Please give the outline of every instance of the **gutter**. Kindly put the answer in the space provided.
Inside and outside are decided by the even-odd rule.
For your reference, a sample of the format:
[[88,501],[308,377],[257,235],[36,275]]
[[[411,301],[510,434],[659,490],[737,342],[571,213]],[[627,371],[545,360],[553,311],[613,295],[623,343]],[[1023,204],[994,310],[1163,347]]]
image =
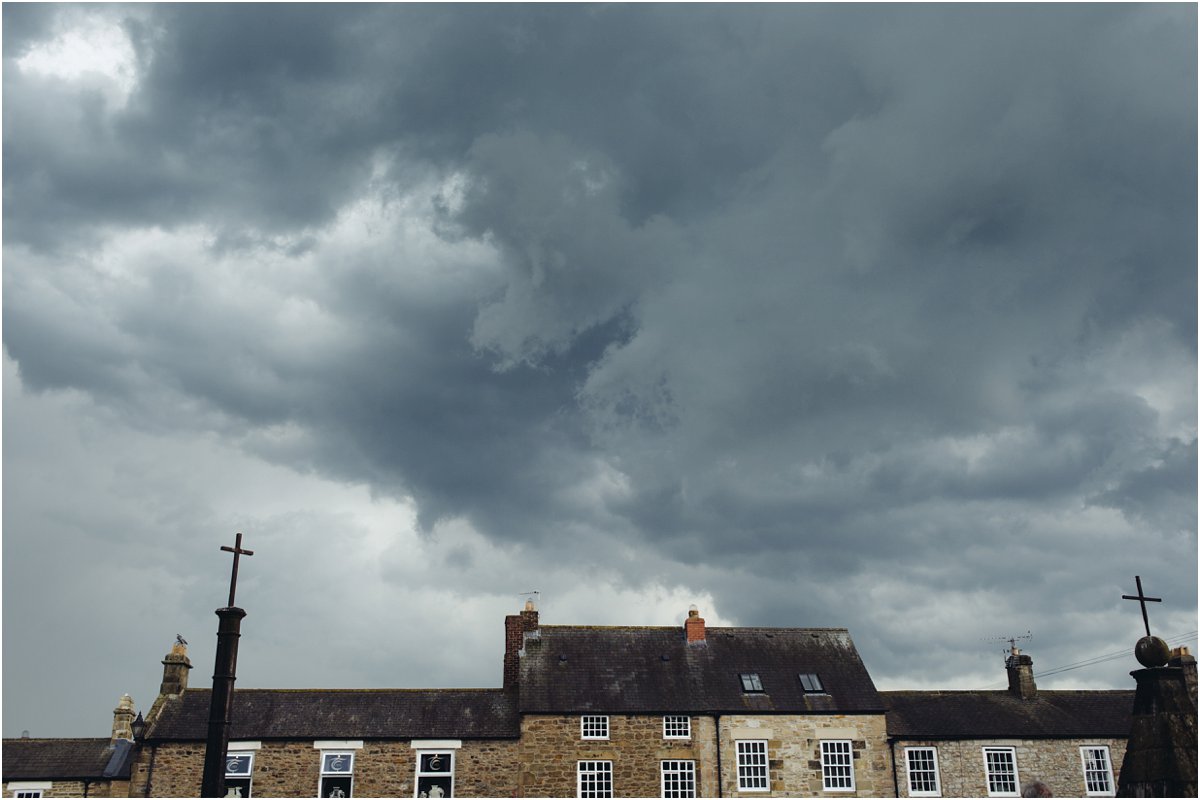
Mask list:
[[901,796],[899,792],[898,777],[896,754],[896,740],[893,738],[889,740],[892,757],[892,771],[894,788],[894,792],[893,796],[898,798]]
[[716,797],[721,798],[723,789],[720,735],[720,723],[721,715],[717,714],[715,718],[716,754],[717,788]]

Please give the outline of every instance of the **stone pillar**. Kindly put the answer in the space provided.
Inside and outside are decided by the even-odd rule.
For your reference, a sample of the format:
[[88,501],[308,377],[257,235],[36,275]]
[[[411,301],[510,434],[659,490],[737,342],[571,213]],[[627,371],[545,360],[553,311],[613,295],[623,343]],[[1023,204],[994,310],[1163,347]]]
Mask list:
[[1130,736],[1119,777],[1117,794],[1121,797],[1195,797],[1197,788],[1197,736],[1196,707],[1188,688],[1183,667],[1165,666],[1137,670],[1131,673],[1137,683]]

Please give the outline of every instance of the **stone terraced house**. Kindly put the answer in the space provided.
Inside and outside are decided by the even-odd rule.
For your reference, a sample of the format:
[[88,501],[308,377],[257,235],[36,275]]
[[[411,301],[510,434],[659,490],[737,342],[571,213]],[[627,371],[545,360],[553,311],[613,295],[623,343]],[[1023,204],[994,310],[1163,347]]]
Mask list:
[[[1113,796],[1128,731],[1134,692],[1130,691],[1037,691],[1029,657],[1015,652],[1008,662],[1010,689],[993,692],[878,692],[845,628],[708,628],[694,608],[681,628],[542,625],[532,603],[525,610],[507,618],[502,688],[429,690],[297,690],[239,689],[235,693],[225,785],[232,796],[345,797],[702,797],[1017,796],[1038,782],[1058,796]],[[91,796],[199,796],[211,690],[187,688],[190,663],[181,643],[164,660],[163,683],[136,740],[125,734],[126,709],[111,740],[96,740],[129,751],[123,775],[107,784],[94,783]],[[27,758],[9,756],[15,740],[4,741],[4,797],[83,796],[78,785],[31,774]]]

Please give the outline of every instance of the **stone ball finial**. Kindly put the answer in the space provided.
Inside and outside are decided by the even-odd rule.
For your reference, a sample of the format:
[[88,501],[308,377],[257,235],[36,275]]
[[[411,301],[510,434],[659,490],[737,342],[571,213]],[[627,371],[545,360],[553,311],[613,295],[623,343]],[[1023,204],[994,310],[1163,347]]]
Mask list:
[[1137,642],[1134,653],[1137,661],[1145,667],[1152,668],[1165,666],[1168,662],[1170,655],[1170,648],[1164,640],[1155,636],[1144,636]]

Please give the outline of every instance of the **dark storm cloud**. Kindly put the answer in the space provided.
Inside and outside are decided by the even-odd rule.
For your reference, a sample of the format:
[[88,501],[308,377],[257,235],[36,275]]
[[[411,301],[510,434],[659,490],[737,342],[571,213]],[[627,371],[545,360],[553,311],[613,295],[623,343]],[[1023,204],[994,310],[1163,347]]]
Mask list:
[[[1098,585],[1119,594],[1132,562],[1162,575],[1162,591],[1193,605],[1195,530],[1196,11],[1186,6],[954,7],[400,7],[179,5],[95,8],[125,32],[139,76],[125,99],[95,74],[71,81],[21,65],[79,9],[5,6],[5,347],[29,390],[76,389],[140,431],[214,432],[261,458],[414,501],[424,531],[465,518],[496,547],[528,546],[532,573],[583,564],[631,587],[680,585],[711,593],[724,614],[752,624],[846,624],[895,659],[894,676],[912,675],[931,648],[929,633],[895,628],[889,609],[906,607],[975,642],[981,612],[998,634],[1035,618],[1061,655],[1112,649],[1080,616],[1096,610]],[[445,561],[451,573],[472,574],[474,543]],[[912,587],[953,598],[944,609]]]

